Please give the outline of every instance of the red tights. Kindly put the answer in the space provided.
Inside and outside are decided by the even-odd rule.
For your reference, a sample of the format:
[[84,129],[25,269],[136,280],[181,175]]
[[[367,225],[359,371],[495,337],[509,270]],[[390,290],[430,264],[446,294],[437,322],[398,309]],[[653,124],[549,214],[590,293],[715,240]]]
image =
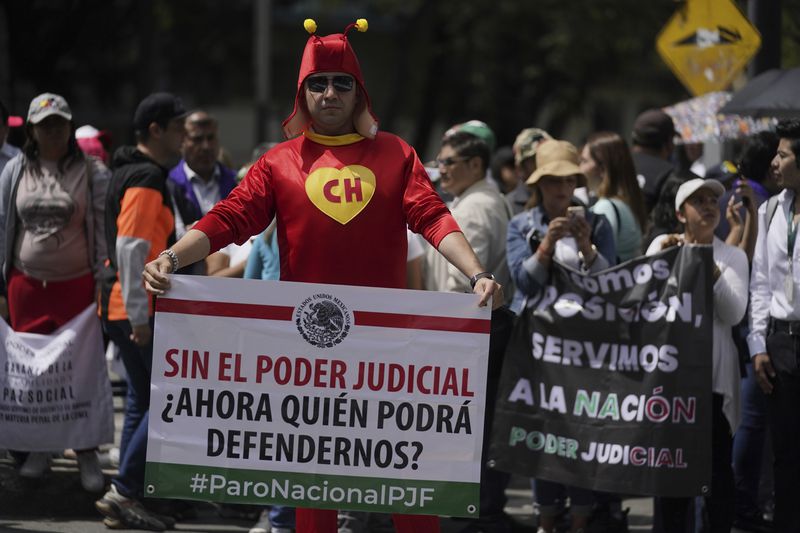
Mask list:
[[[332,510],[308,509],[296,508],[296,533],[337,533],[337,512]],[[409,515],[393,514],[392,516],[395,527],[396,533],[440,533],[440,528],[438,516],[418,515]]]

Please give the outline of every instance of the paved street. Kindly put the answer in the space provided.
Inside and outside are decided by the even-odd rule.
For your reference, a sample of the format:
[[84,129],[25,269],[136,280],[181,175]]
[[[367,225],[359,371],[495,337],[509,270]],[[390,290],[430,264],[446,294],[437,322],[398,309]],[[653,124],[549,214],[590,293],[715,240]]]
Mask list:
[[[79,483],[77,467],[74,461],[63,459],[55,459],[52,473],[43,479],[36,481],[22,481],[15,475],[11,460],[0,460],[0,532],[51,532],[88,533],[108,531],[101,523],[100,517],[94,509],[93,503],[97,496],[83,491]],[[247,532],[252,521],[220,517],[217,509],[209,504],[198,504],[198,519],[177,524],[176,530],[180,531],[204,533],[219,532]],[[530,499],[531,492],[525,479],[515,478],[512,483],[515,487],[508,490],[509,500],[508,512],[519,522],[518,531],[535,531]],[[632,531],[650,531],[650,499],[625,500],[625,506],[632,508],[629,517]],[[456,521],[444,520],[443,533],[453,533],[463,525]],[[105,473],[110,477],[114,471],[106,468]]]
[[[0,502],[0,532],[38,532],[91,533],[107,531],[93,505],[99,495],[86,493],[80,486],[76,462],[70,459],[60,458],[54,460],[52,472],[40,480],[22,480],[16,474],[13,461],[0,452]],[[248,519],[222,518],[217,507],[203,503],[198,505],[198,518],[177,524],[176,530],[201,533],[224,532],[247,532],[253,522]],[[507,512],[514,517],[519,532],[535,532],[531,492],[527,479],[515,476],[507,493],[509,500]],[[652,500],[646,498],[625,500],[624,506],[630,508],[629,521],[631,531],[651,531]],[[454,533],[464,526],[456,520],[443,520],[443,533]],[[115,396],[117,441],[122,420],[121,399]],[[103,450],[102,459],[106,475],[109,480],[115,471],[108,461],[107,450]],[[374,532],[382,532],[386,529],[375,527]]]

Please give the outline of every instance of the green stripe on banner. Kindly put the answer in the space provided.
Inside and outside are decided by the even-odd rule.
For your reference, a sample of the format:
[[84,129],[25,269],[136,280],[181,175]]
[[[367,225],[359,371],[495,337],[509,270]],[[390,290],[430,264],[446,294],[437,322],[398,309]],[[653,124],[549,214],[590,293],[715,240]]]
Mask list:
[[146,495],[150,497],[173,498],[245,504],[276,504],[309,508],[358,510],[393,513],[437,515],[460,517],[477,517],[479,513],[479,483],[408,480],[398,479],[280,472],[147,462],[145,478]]

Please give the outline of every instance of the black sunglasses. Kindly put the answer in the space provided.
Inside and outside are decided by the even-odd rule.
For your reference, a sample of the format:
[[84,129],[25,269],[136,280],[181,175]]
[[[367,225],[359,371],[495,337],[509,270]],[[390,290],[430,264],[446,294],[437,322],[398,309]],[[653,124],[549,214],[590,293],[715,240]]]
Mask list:
[[351,76],[343,75],[338,75],[336,76],[312,76],[307,79],[307,87],[311,92],[318,93],[324,93],[326,90],[330,81],[334,89],[338,92],[348,92],[352,90],[354,86],[354,80]]
[[437,158],[435,161],[438,167],[448,167],[458,162],[466,161],[471,157],[463,156],[452,156],[445,158]]

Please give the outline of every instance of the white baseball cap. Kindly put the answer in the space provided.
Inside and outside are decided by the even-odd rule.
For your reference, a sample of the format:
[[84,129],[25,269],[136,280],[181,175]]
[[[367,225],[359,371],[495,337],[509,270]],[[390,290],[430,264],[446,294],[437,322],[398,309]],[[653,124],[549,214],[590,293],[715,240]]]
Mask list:
[[705,187],[710,189],[718,196],[722,196],[725,192],[725,187],[718,181],[714,179],[708,179],[696,178],[687,181],[682,184],[677,191],[675,198],[675,209],[680,211],[680,208],[687,198],[693,194],[698,190]]

